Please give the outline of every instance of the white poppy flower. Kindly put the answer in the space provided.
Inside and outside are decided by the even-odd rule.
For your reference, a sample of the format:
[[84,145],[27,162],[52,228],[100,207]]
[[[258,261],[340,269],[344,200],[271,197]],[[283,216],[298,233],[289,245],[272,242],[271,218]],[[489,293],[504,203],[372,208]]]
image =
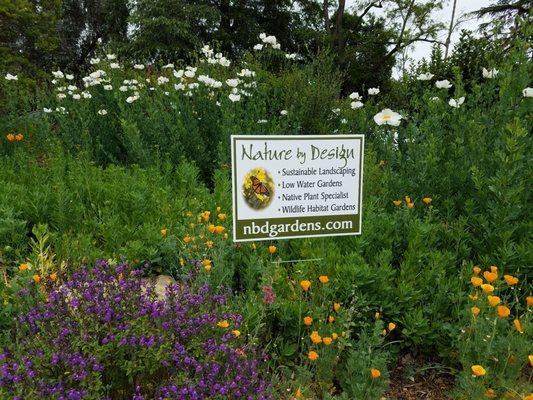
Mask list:
[[185,85],[182,83],[178,83],[180,84],[174,84],[175,91],[176,90],[185,90]]
[[422,81],[426,81],[431,80],[434,76],[434,74],[428,73],[421,73],[417,78],[417,80]]
[[66,98],[66,94],[62,93],[58,93],[57,96],[58,99],[64,99]]
[[231,61],[224,57],[222,57],[219,61],[219,63],[220,65],[225,67],[229,67],[231,63]]
[[368,90],[368,94],[371,95],[376,95],[380,93],[380,89],[378,88],[369,88]]
[[253,50],[255,50],[259,51],[263,49],[263,45],[261,44],[256,44],[255,46],[254,44]]
[[495,78],[498,75],[499,71],[494,68],[490,69],[492,70],[488,70],[485,68],[482,69],[482,74],[484,78],[489,79]]
[[390,109],[384,109],[373,117],[376,124],[378,125],[382,125],[384,124],[394,126],[399,126],[401,121],[402,117],[400,114],[395,112]]
[[91,58],[89,62],[90,62],[91,65],[95,65],[100,63],[100,58],[94,57],[96,58]]
[[248,69],[241,69],[241,70],[237,75],[241,77],[253,77],[255,76],[255,72]]
[[350,105],[353,110],[358,109],[363,107],[365,105],[360,101],[352,101]]
[[114,60],[116,59],[116,55],[114,54],[107,54],[106,56],[108,60]]
[[69,85],[68,87],[67,85],[67,89],[71,91],[77,90],[77,86],[73,85]]
[[267,37],[266,33],[261,33],[259,36],[260,39],[263,40]]
[[522,91],[523,97],[533,97],[533,88],[527,87]]
[[276,43],[272,45],[272,48],[275,49],[280,49],[281,47],[282,46],[278,43]]
[[44,113],[51,113],[52,111],[52,109],[44,107],[43,110]]
[[347,120],[344,118],[343,119],[342,118],[340,122],[342,123],[340,124],[347,124]]
[[239,79],[227,79],[226,82],[227,85],[234,88],[234,87],[238,86],[238,85],[240,81]]
[[169,82],[169,78],[168,78],[164,76],[159,76],[157,79],[157,83],[160,85],[164,84]]
[[73,94],[72,97],[74,100],[78,100],[81,99],[81,95],[77,93],[75,94]]
[[167,69],[174,68],[174,64],[170,63],[165,65],[161,68],[163,69]]
[[111,91],[113,89],[112,85],[105,85],[103,86],[104,90],[109,91]]
[[434,101],[438,101],[441,99],[438,97],[432,97],[431,100]]
[[101,109],[96,112],[100,115],[105,116],[103,115],[107,115],[107,110],[105,109]]
[[146,67],[142,64],[136,64],[132,67],[135,69],[140,70],[142,70]]
[[442,81],[437,81],[435,82],[435,86],[440,89],[448,89],[452,87],[452,84],[447,80],[440,80]]
[[65,77],[67,80],[72,80],[74,79],[74,75],[72,74],[66,74]]
[[288,111],[286,110],[281,110],[280,113],[280,115],[284,116],[288,115]]
[[124,92],[125,92],[129,89],[128,88],[127,86],[120,86],[119,89],[119,91]]
[[458,108],[464,103],[465,97],[461,97],[457,99],[450,99],[448,103],[451,107]]
[[340,108],[339,108],[332,109],[332,112],[337,115],[340,113]]
[[189,78],[193,78],[195,75],[195,71],[191,70],[186,70],[184,73],[185,77]]
[[118,63],[110,63],[110,68],[114,69],[118,69],[120,68],[120,64]]
[[126,102],[131,104],[132,103],[137,100],[138,100],[139,96],[137,95],[133,95],[135,96],[129,96],[126,100]]
[[184,73],[184,70],[181,69],[177,71],[175,70],[173,71],[173,75],[177,78],[182,78]]
[[259,124],[264,124],[268,122],[266,119],[261,119],[256,122]]
[[58,70],[59,71],[53,71],[52,74],[54,77],[59,79],[64,78],[64,75],[62,71]]
[[17,75],[13,75],[9,73],[8,72],[5,76],[5,79],[9,81],[16,81],[18,80],[18,76]]
[[230,93],[228,97],[229,97],[229,98],[232,102],[236,102],[240,101],[241,97],[240,94],[238,94]]
[[88,92],[85,91],[81,93],[83,97],[83,98],[88,99],[92,98],[92,95]]
[[357,92],[352,92],[349,96],[350,99],[359,101],[360,100],[363,98],[358,94],[360,93]]
[[291,60],[295,60],[297,56],[296,52],[291,54],[287,53],[286,55],[285,53],[285,58]]

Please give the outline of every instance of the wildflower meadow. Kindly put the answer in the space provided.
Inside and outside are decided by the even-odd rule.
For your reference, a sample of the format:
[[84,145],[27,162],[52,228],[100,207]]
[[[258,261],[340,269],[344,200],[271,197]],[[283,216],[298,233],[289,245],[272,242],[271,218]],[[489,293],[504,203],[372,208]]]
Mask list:
[[[483,34],[457,30],[455,46],[437,40],[448,28],[428,19],[447,2],[387,1],[321,2],[190,2],[173,0],[88,2],[15,0],[1,5],[0,66],[0,400],[327,399],[331,400],[492,399],[533,400],[533,289],[531,168],[533,99],[530,1],[493,2],[475,16],[485,22]],[[231,135],[356,135],[364,135],[360,235],[234,241]],[[268,161],[236,184],[249,207],[264,212],[280,189],[268,171]],[[431,41],[432,50],[421,60],[405,59],[411,45]]]

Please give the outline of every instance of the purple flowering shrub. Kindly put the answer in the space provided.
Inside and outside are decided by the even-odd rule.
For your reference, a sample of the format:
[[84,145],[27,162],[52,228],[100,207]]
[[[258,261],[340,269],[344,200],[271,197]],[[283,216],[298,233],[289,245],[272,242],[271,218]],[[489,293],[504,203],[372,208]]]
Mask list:
[[237,330],[242,316],[227,312],[226,296],[213,293],[207,283],[193,290],[187,283],[177,283],[167,287],[165,298],[158,298],[152,286],[140,279],[141,272],[132,270],[126,264],[112,265],[100,260],[94,267],[83,266],[61,285],[43,287],[45,299],[18,318],[17,331],[18,342],[0,352],[0,399],[42,399],[67,400],[95,399],[270,399],[268,385],[259,374],[259,362],[252,350],[243,343]]

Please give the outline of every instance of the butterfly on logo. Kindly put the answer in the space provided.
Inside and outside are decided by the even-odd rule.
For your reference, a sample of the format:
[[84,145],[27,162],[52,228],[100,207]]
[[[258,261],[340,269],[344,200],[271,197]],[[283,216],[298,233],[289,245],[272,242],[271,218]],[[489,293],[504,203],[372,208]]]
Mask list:
[[270,192],[266,184],[260,181],[257,177],[252,175],[250,178],[252,182],[252,188],[255,193],[267,196],[270,196]]

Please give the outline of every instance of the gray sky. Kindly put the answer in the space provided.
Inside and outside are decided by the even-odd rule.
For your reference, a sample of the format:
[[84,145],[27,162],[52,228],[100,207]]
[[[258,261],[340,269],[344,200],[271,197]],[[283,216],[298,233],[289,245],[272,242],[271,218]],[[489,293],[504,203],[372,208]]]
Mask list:
[[[495,2],[495,0],[457,0],[457,6],[455,20],[465,14],[479,9]],[[410,57],[416,60],[419,60],[430,55],[432,45],[429,43],[421,42],[414,45],[410,52]],[[443,23],[448,27],[452,12],[453,0],[447,0],[445,7],[434,15],[435,20]],[[456,42],[458,39],[461,29],[476,30],[479,24],[479,21],[475,19],[471,19],[463,23],[458,27],[452,36],[452,44]],[[438,39],[445,40],[447,32],[442,32]],[[355,0],[347,0],[347,7],[351,7],[355,2]]]

